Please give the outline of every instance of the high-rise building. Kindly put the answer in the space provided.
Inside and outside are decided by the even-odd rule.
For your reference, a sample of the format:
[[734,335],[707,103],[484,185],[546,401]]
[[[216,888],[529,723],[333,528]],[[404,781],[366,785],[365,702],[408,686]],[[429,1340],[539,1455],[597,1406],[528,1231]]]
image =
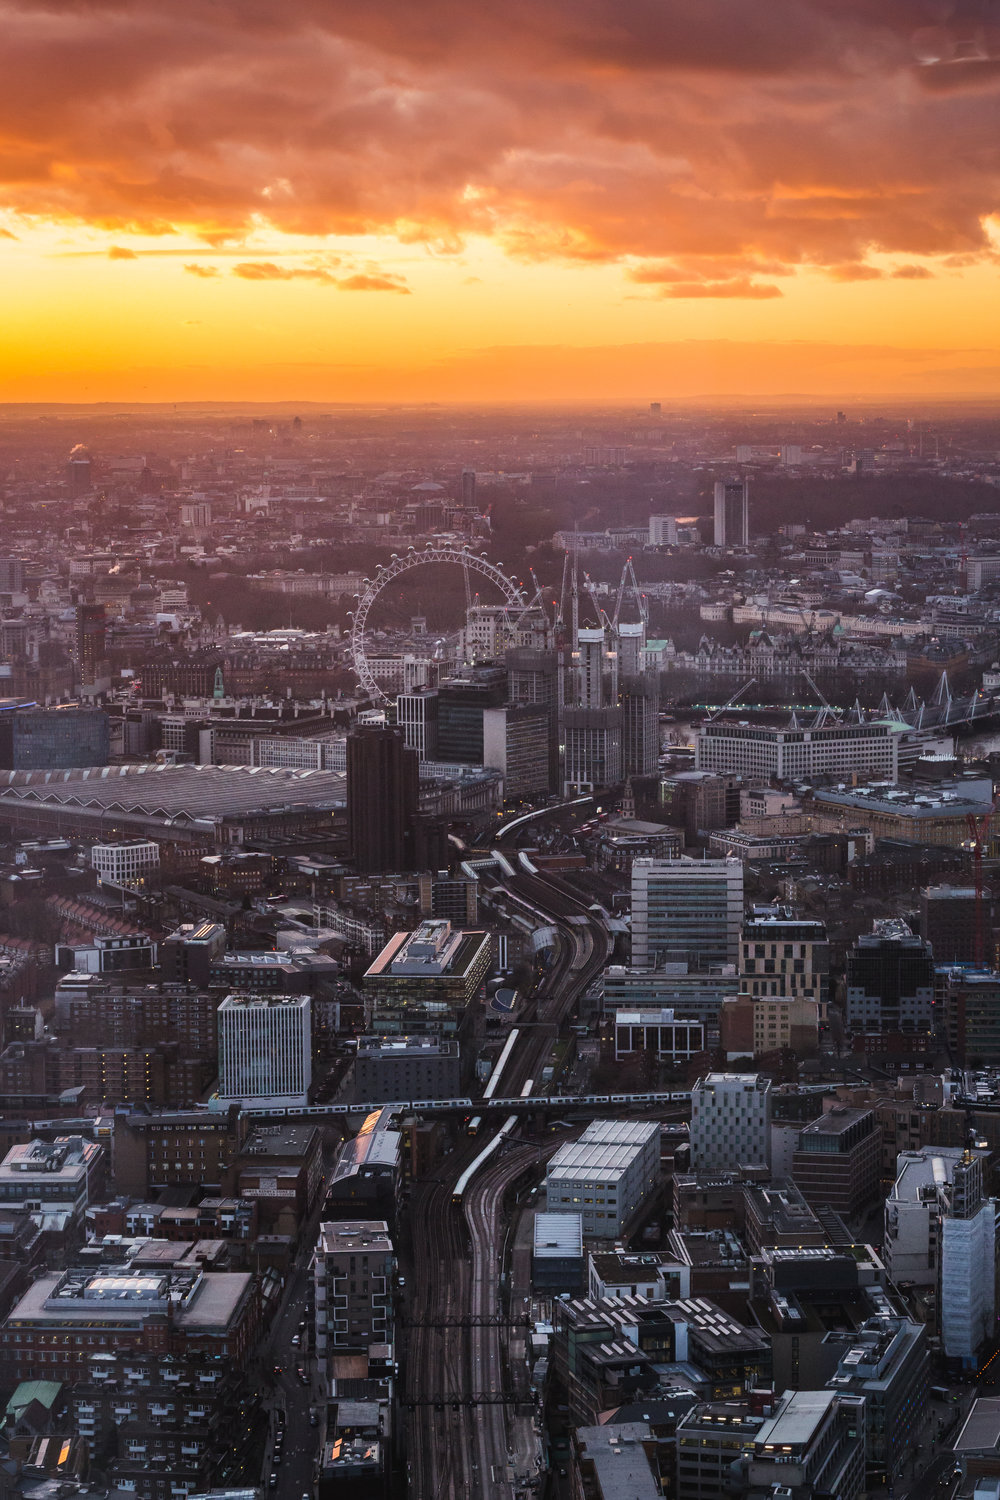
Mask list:
[[714,545],[718,547],[745,547],[749,545],[749,479],[732,479],[716,482],[714,490]]
[[477,477],[475,469],[463,468],[461,476],[461,497],[463,506],[470,509],[476,505],[476,495]]
[[618,785],[624,778],[622,747],[623,728],[621,711],[618,707],[588,708],[579,707],[564,709],[562,724],[563,748],[563,789],[568,795]]
[[843,1352],[835,1374],[826,1382],[829,1388],[864,1399],[866,1414],[866,1462],[870,1480],[879,1485],[892,1480],[917,1441],[925,1417],[929,1360],[927,1325],[892,1314],[870,1318],[857,1330],[828,1336],[831,1342],[838,1338]]
[[[936,964],[976,962],[977,893],[973,887],[937,885],[922,889],[920,895],[920,918],[921,936],[931,947]],[[988,937],[992,924],[992,896],[988,890],[983,896],[982,913],[984,932]],[[984,946],[984,956],[988,957],[988,947]]]
[[659,758],[659,698],[655,674],[643,676],[629,676],[622,679],[620,698],[622,721],[622,752],[624,777],[656,774]]
[[992,1336],[995,1308],[994,1237],[995,1206],[983,1192],[983,1157],[967,1147],[927,1147],[898,1154],[896,1180],[884,1208],[884,1260],[892,1281],[936,1288],[940,1313],[940,1330],[946,1356],[961,1363],[964,1368],[976,1367],[978,1348]]
[[572,653],[572,668],[571,701],[577,706],[588,708],[599,708],[615,702],[617,687],[617,653],[614,645],[603,628],[582,628],[577,631],[578,639]]
[[402,730],[407,747],[417,751],[420,761],[438,759],[437,736],[437,722],[438,700],[437,693],[434,689],[425,688],[398,695],[396,699],[396,725]]
[[21,558],[10,556],[0,557],[0,593],[21,593],[24,589],[24,563]]
[[110,752],[108,715],[103,709],[66,706],[47,708],[20,706],[9,712],[0,711],[0,767],[18,770],[55,770],[107,765]]
[[914,934],[906,923],[898,919],[875,920],[872,933],[861,935],[847,957],[845,1018],[848,1028],[855,1033],[926,1033],[932,1029],[935,979],[934,962],[930,947]]
[[825,924],[818,920],[797,918],[790,906],[761,906],[753,908],[741,927],[740,993],[755,996],[805,997],[819,1003],[823,1015],[829,996],[830,947]]
[[440,683],[438,690],[438,756],[443,762],[483,765],[483,714],[486,709],[500,707],[506,701],[507,677],[506,668],[491,666],[473,667],[461,676],[451,678]]
[[791,1176],[808,1204],[815,1209],[831,1208],[846,1218],[853,1218],[869,1207],[878,1196],[881,1156],[881,1129],[875,1110],[835,1105],[801,1131],[798,1146],[793,1152]]
[[512,648],[505,656],[508,678],[507,698],[510,703],[527,703],[545,705],[549,714],[549,786],[554,789],[558,788],[560,747],[559,732],[559,717],[563,671],[562,662],[563,654],[551,648],[522,648]]
[[504,779],[504,795],[506,799],[534,796],[550,790],[549,766],[550,756],[550,711],[543,705],[517,704],[483,710],[483,765],[502,772]]
[[98,669],[105,657],[106,625],[106,612],[104,603],[78,603],[77,608],[77,660],[80,678],[83,683],[90,684],[96,680]]
[[665,515],[650,515],[649,524],[648,542],[650,547],[669,546],[676,546],[678,538],[677,533],[677,520],[675,516]]
[[712,1073],[697,1081],[691,1093],[690,1149],[692,1171],[732,1170],[744,1166],[765,1166],[769,1164],[772,1103],[770,1078],[756,1074]]
[[743,915],[743,866],[738,860],[718,859],[699,860],[684,857],[668,860],[636,859],[632,866],[632,963],[635,968],[655,968],[666,962],[682,962],[702,971],[719,964],[734,964],[738,961],[740,929]]
[[219,1007],[218,1016],[219,1094],[223,1100],[237,1100],[249,1104],[272,1099],[280,1103],[307,1103],[311,1076],[311,996],[305,995],[229,994]]
[[1000,975],[992,969],[958,967],[937,971],[938,981],[944,976],[945,990],[943,1003],[945,1036],[952,1063],[970,1067],[988,1067],[1000,1064]]
[[409,867],[413,834],[419,803],[419,763],[417,750],[407,747],[403,730],[374,726],[356,728],[347,736],[347,794],[348,836],[352,859],[360,871],[370,873],[401,871]]
[[76,445],[70,453],[66,471],[71,495],[79,495],[85,493],[92,488],[92,461],[89,452],[81,445]]
[[949,1203],[941,1218],[941,1279],[939,1287],[940,1325],[944,1357],[960,1362],[963,1370],[977,1369],[980,1350],[995,1336],[996,1271],[995,1254],[995,1203],[984,1194],[983,1158],[967,1149],[954,1167]]

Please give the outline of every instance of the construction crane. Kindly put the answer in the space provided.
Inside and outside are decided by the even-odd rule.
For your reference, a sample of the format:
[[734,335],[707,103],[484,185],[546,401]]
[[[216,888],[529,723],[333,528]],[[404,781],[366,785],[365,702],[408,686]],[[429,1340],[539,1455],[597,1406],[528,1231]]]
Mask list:
[[600,600],[595,583],[591,578],[588,571],[584,570],[583,574],[584,582],[596,614],[596,628],[608,628],[612,623],[609,619]]
[[739,688],[736,691],[720,708],[710,715],[706,722],[711,722],[718,718],[742,696],[755,683],[756,679],[751,678]]
[[966,819],[972,847],[975,897],[975,931],[974,954],[976,964],[980,966],[985,962],[985,923],[984,900],[983,857],[984,848],[988,846],[992,829],[992,819],[1000,804],[1000,796],[995,795],[989,811],[978,817],[971,813],[967,814]]
[[629,555],[623,568],[618,588],[611,622],[612,628],[617,628],[627,589],[631,591],[642,624],[647,625],[649,612],[646,596],[640,591],[634,570],[632,558]]

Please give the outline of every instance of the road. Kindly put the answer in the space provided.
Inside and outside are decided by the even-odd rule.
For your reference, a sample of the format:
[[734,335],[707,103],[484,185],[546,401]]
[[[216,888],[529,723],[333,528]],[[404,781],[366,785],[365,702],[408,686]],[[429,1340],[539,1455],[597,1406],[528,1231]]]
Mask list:
[[[297,1255],[287,1277],[282,1298],[266,1338],[262,1341],[253,1370],[264,1393],[263,1406],[269,1422],[261,1479],[266,1495],[276,1500],[298,1500],[315,1495],[321,1426],[311,1427],[309,1419],[314,1400],[312,1388],[298,1380],[296,1370],[300,1365],[310,1376],[313,1370],[312,1260],[329,1179],[329,1163],[341,1136],[331,1132],[324,1141],[325,1171],[314,1207],[302,1227]],[[285,1412],[283,1453],[280,1463],[274,1463],[274,1440],[280,1428],[278,1410]],[[272,1471],[278,1478],[273,1489],[268,1482]],[[291,1340],[300,1334],[301,1346],[294,1347]]]

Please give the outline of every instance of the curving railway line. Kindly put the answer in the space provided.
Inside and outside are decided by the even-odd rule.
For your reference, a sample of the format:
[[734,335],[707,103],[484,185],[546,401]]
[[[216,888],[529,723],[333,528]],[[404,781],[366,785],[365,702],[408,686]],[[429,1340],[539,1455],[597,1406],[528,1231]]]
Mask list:
[[[483,1141],[450,1156],[438,1173],[415,1187],[410,1209],[413,1256],[412,1320],[409,1328],[404,1402],[407,1406],[409,1493],[414,1500],[512,1500],[527,1492],[526,1454],[518,1454],[514,1432],[517,1410],[508,1358],[508,1331],[500,1294],[505,1222],[503,1201],[517,1179],[556,1148],[518,1141],[519,1119],[511,1116],[485,1147]],[[610,937],[600,916],[544,875],[518,872],[505,886],[508,894],[556,926],[560,937],[555,960],[538,987],[494,1083],[508,1098],[533,1088],[553,1040],[587,986],[608,960]]]

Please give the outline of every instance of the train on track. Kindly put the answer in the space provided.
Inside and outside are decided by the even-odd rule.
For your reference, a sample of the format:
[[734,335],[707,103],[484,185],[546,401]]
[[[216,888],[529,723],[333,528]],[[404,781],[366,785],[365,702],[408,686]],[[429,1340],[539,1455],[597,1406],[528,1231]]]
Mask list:
[[[461,1205],[465,1190],[484,1164],[498,1149],[511,1134],[518,1124],[518,1115],[511,1115],[505,1121],[498,1131],[460,1176],[456,1182],[452,1196],[453,1203]],[[521,1099],[529,1099],[533,1087],[534,1079],[528,1079],[521,1090]]]

